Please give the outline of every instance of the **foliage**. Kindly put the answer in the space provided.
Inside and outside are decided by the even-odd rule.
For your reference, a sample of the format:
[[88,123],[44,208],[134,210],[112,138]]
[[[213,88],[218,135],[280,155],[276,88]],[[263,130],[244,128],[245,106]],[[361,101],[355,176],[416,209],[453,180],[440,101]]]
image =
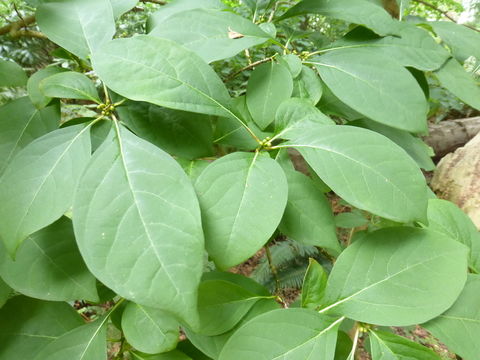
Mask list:
[[[0,330],[0,360],[35,356],[35,360],[78,359],[240,359],[315,359],[354,358],[360,338],[369,339],[372,359],[391,358],[436,359],[438,355],[421,345],[385,331],[389,327],[422,324],[464,359],[475,360],[479,348],[473,336],[478,333],[480,235],[468,218],[452,204],[433,198],[420,168],[431,170],[430,149],[420,140],[427,130],[431,84],[449,91],[469,106],[480,110],[480,91],[476,77],[480,33],[460,25],[404,16],[400,22],[374,0],[354,0],[282,2],[265,1],[174,0],[165,5],[146,5],[138,16],[135,0],[31,0],[17,11],[35,11],[36,26],[7,36],[36,34],[31,41],[48,44],[54,51],[44,58],[50,66],[1,55],[0,86],[21,90],[0,109],[0,323],[9,324]],[[251,278],[225,271],[242,264],[265,247],[265,257]],[[356,209],[347,216],[334,216],[327,192],[332,192]],[[279,290],[282,285],[302,285],[301,299],[290,308]],[[348,239],[339,242],[336,227],[351,228]],[[307,171],[296,171],[298,154],[307,162]],[[66,303],[74,301],[88,321]],[[354,335],[352,344],[343,334],[350,330]]]

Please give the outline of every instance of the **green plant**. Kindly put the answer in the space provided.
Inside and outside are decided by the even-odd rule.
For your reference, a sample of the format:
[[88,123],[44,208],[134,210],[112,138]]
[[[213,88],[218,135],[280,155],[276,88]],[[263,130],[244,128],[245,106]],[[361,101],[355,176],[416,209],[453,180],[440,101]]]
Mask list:
[[[480,88],[462,66],[468,57],[479,59],[480,35],[473,30],[447,22],[412,23],[393,19],[376,1],[352,0],[284,2],[248,0],[232,9],[218,0],[175,0],[153,13],[146,24],[147,35],[127,37],[116,29],[115,20],[137,4],[132,0],[31,1],[41,33],[59,46],[66,66],[49,66],[27,77],[23,68],[10,61],[0,59],[0,86],[26,86],[28,96],[15,99],[0,108],[0,299],[0,359],[104,359],[108,356],[118,359],[332,359],[347,354],[353,360],[361,337],[369,339],[372,359],[439,359],[432,350],[387,331],[388,327],[421,324],[466,360],[477,360],[480,349],[474,338],[478,333],[480,293],[480,236],[472,222],[454,205],[431,195],[420,168],[431,168],[430,151],[418,137],[427,132],[428,90],[425,72],[471,107],[480,109]],[[331,270],[310,259],[298,308],[280,309],[283,299],[250,278],[225,271],[244,262],[270,242],[278,232],[301,244],[296,248],[319,249],[334,261]],[[374,219],[375,224],[342,243],[337,240],[335,220],[325,193],[331,191],[359,210],[356,215]],[[309,30],[309,20],[323,21],[324,17],[340,20],[348,31],[332,42]],[[82,118],[60,118],[60,110],[67,102],[84,108]],[[309,165],[309,176],[294,170],[290,150],[297,150]],[[209,64],[237,56],[230,64],[236,68],[221,78]],[[69,304],[75,301],[89,321],[84,321]],[[246,72],[246,81],[229,82]],[[350,342],[344,330],[355,334]],[[345,216],[336,222],[353,221]]]

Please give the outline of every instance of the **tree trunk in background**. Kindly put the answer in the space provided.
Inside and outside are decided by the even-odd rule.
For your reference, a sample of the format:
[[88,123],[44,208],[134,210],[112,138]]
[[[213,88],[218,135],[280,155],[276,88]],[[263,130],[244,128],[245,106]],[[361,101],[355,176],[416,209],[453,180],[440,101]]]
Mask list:
[[463,147],[458,149],[453,153],[448,154],[439,163],[430,184],[432,188],[441,198],[449,200],[457,204],[465,213],[469,215],[480,231],[480,132],[476,136]]
[[436,155],[435,158],[439,159],[451,152],[464,145],[480,132],[480,116],[471,118],[452,120],[443,121],[437,124],[431,124],[429,127],[429,135],[424,138],[425,142],[434,149]]

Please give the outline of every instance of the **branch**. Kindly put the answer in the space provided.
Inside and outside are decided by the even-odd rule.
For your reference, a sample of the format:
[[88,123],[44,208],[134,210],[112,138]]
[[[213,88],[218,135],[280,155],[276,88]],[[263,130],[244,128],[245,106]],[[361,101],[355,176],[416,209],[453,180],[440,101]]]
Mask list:
[[12,34],[19,31],[20,28],[25,27],[35,22],[35,18],[34,14],[29,16],[22,19],[0,28],[0,35],[3,35],[11,33]]
[[[436,6],[426,1],[422,0],[413,0],[416,2],[424,5],[440,13],[446,17],[448,19],[455,23],[457,23],[457,20],[450,15],[449,15],[447,11],[442,10]],[[479,32],[480,32],[480,30],[474,27],[467,24],[459,24],[476,31]]]
[[273,60],[276,55],[275,53],[275,55],[252,63],[247,66],[244,67],[239,70],[234,72],[228,76],[227,77],[224,81],[224,82],[228,82],[229,81],[244,71],[249,70],[256,67],[257,66],[262,64]]
[[166,1],[158,0],[140,0],[141,2],[146,3],[152,3],[160,5],[166,5],[167,3]]
[[13,38],[16,38],[24,36],[25,37],[31,37],[43,39],[48,39],[48,37],[44,34],[40,32],[31,30],[18,30],[11,34]]

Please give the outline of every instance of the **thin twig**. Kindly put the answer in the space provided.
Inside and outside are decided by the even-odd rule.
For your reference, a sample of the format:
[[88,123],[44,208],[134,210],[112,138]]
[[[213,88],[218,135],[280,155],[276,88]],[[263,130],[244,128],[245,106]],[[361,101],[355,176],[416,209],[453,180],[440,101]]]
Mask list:
[[280,288],[280,281],[278,276],[278,272],[274,264],[273,265],[273,261],[269,246],[268,245],[265,245],[265,250],[269,266],[273,276],[275,280],[275,292],[276,294],[279,292]]
[[273,60],[276,55],[275,53],[275,55],[252,63],[244,67],[239,70],[234,72],[228,76],[227,77],[224,81],[225,82],[227,82],[231,80],[244,71],[249,70],[256,67],[257,66],[262,64]]
[[158,0],[140,0],[141,2],[146,3],[152,3],[160,5],[166,5],[167,3],[166,1]]
[[[413,0],[416,2],[424,5],[440,13],[446,17],[446,18],[455,23],[457,23],[457,20],[451,16],[448,12],[443,10],[432,4],[426,1],[422,0]],[[476,31],[479,32],[480,32],[480,30],[474,27],[467,24],[459,24]]]

